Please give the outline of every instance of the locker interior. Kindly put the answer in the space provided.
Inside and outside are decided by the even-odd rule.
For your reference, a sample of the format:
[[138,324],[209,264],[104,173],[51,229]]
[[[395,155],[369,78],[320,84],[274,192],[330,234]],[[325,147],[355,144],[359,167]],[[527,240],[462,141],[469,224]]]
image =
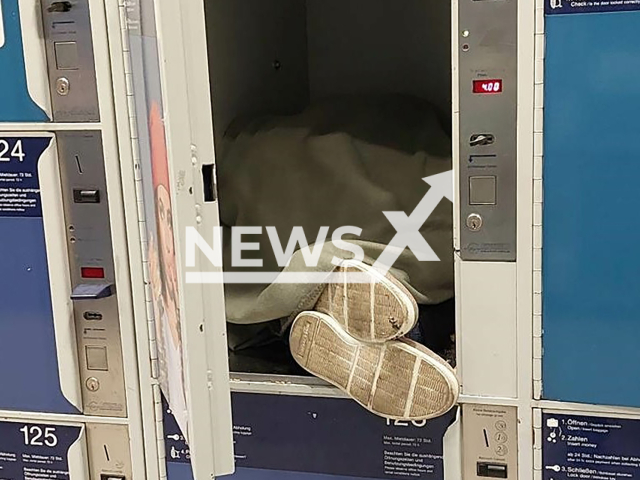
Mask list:
[[[257,117],[263,115],[286,115],[295,114],[323,99],[358,94],[405,94],[427,100],[436,106],[443,126],[450,134],[452,85],[451,70],[451,3],[442,1],[404,0],[400,2],[391,0],[206,0],[205,4],[212,103],[216,155],[222,155],[220,145],[228,128],[236,119]],[[231,370],[241,372],[295,375],[304,373],[290,360],[287,345],[274,345],[231,353]],[[453,331],[454,309],[452,300],[436,306],[429,306],[429,314],[446,318],[446,329]],[[447,338],[453,338],[446,332],[437,332]]]

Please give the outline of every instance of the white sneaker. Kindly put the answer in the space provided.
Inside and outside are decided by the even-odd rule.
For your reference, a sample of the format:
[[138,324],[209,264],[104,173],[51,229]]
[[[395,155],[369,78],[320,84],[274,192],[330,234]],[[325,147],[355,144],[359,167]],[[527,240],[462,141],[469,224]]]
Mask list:
[[[364,263],[353,260],[348,260],[335,270],[336,274],[344,274],[344,282],[327,284],[313,310],[324,313],[332,317],[353,337],[364,342],[380,343],[405,336],[415,327],[418,319],[418,307],[416,301],[403,284],[389,274],[384,275]],[[354,283],[349,281],[348,273],[366,274],[372,279],[372,283]]]
[[298,315],[292,325],[290,336],[290,349],[295,360],[306,370],[338,387],[372,413],[387,418],[402,420],[420,420],[438,417],[450,410],[456,404],[459,394],[459,385],[453,369],[442,359],[425,347],[408,339],[394,340],[383,343],[367,343],[351,337],[334,318],[322,313],[310,311]]

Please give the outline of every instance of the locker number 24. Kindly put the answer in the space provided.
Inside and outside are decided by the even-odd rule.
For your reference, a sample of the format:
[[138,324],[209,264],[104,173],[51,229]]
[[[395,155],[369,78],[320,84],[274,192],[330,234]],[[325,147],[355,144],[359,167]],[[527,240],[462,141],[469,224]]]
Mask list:
[[12,149],[8,140],[0,139],[0,162],[9,162],[16,159],[23,163],[25,156],[23,152],[22,140],[17,140]]
[[24,436],[24,444],[30,446],[40,446],[55,447],[58,443],[58,438],[56,435],[56,429],[52,427],[29,426],[25,425],[20,430]]

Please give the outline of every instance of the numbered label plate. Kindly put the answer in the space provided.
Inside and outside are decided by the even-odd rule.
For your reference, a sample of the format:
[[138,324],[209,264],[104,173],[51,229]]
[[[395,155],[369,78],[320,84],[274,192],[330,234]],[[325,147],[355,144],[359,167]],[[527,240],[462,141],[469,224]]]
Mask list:
[[69,480],[68,449],[80,438],[82,427],[5,422],[0,422],[0,480]]

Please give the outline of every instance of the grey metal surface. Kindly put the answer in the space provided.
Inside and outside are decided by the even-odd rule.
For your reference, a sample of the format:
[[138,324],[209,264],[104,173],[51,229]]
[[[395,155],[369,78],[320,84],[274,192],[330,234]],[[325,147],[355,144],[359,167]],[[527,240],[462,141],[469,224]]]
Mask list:
[[518,458],[517,437],[518,429],[517,408],[509,406],[464,404],[462,408],[462,450],[463,480],[479,480],[489,478],[501,478],[509,480],[518,480]]
[[[100,120],[96,82],[95,66],[88,0],[75,0],[71,2],[61,2],[50,0],[42,0],[43,29],[46,48],[53,113],[53,120],[57,122],[96,122]],[[64,9],[62,4],[69,4]]]
[[87,424],[87,435],[90,475],[90,480],[132,480],[132,467],[128,426],[121,425]]
[[[84,413],[91,415],[126,417],[126,401],[115,276],[102,143],[100,132],[69,132],[57,133],[58,148],[70,259],[72,287],[75,292],[80,288],[87,290],[93,287],[101,291],[104,285],[111,285],[110,295],[105,297],[98,295],[75,296],[73,301],[83,399]],[[74,190],[99,191],[99,203],[78,202],[79,198],[74,197]],[[82,278],[82,267],[104,268],[104,278]]]
[[[464,260],[499,261],[516,261],[516,176],[517,160],[516,155],[517,93],[517,0],[461,0],[459,7],[459,34],[460,168],[460,256]],[[495,177],[495,198],[481,196],[480,201],[472,202],[470,196],[470,177]],[[488,85],[486,93],[474,93],[473,82],[480,80],[501,80],[501,92],[496,93],[492,85]],[[468,222],[470,215],[481,216],[481,228],[468,227],[477,225],[476,221]]]

